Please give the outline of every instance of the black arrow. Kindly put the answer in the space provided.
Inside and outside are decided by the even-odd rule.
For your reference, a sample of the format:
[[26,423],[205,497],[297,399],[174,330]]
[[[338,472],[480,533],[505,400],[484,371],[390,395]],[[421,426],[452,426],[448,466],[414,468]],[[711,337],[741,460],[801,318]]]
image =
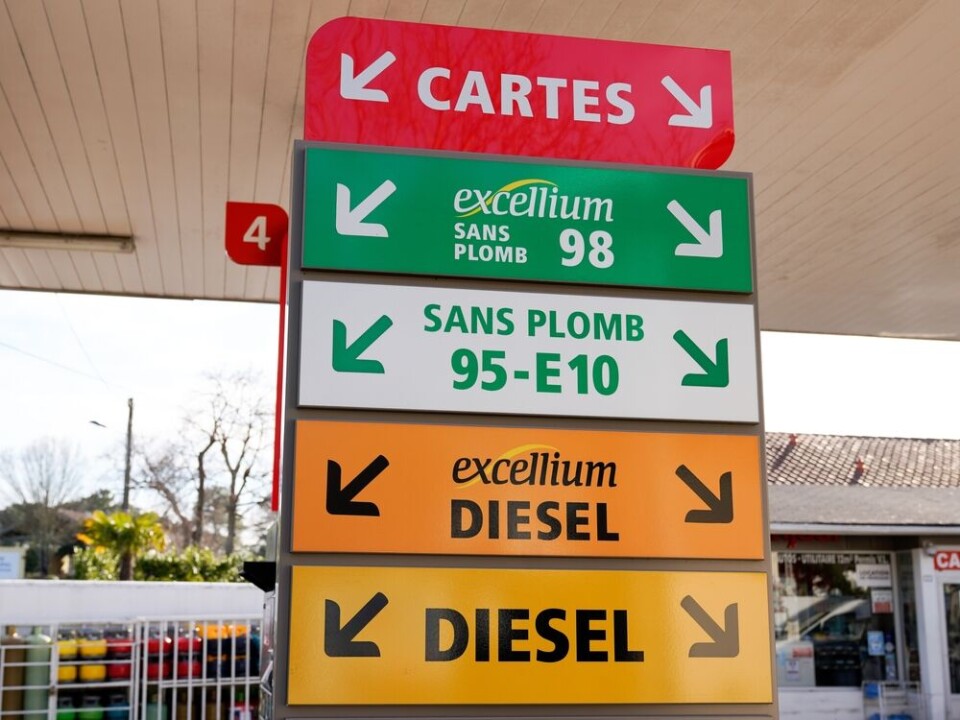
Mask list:
[[380,651],[376,643],[369,641],[359,641],[353,640],[388,603],[387,597],[382,593],[378,592],[342,628],[340,624],[341,612],[339,604],[329,599],[325,601],[324,651],[328,657],[380,657]]
[[711,638],[712,642],[693,643],[688,653],[688,657],[711,658],[721,658],[736,657],[739,653],[739,639],[738,606],[735,602],[725,608],[724,628],[721,628],[691,596],[687,595],[682,599],[681,604],[683,608]]
[[389,465],[389,461],[383,455],[379,455],[371,462],[345,486],[342,486],[341,467],[338,463],[332,460],[328,460],[327,471],[327,488],[326,511],[332,515],[380,516],[378,505],[371,502],[355,501],[354,498]]
[[690,510],[684,520],[689,523],[729,523],[733,521],[734,513],[732,491],[732,472],[726,472],[721,475],[719,483],[719,495],[714,494],[691,470],[684,465],[680,465],[676,471],[677,476],[707,504],[710,509],[700,509]]

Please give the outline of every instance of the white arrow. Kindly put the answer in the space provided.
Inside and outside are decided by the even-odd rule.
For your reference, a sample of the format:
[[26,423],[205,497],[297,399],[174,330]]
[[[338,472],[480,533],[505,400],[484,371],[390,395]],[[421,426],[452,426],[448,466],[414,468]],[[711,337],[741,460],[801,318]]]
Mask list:
[[345,99],[385,102],[389,101],[388,95],[383,90],[365,87],[395,61],[396,57],[393,53],[388,51],[381,56],[358,75],[354,75],[354,59],[346,53],[341,53],[341,65],[340,94]]
[[351,196],[350,189],[343,184],[337,183],[336,210],[336,230],[341,235],[373,237],[388,237],[388,230],[381,224],[363,222],[365,218],[379,206],[386,199],[395,192],[396,186],[392,181],[386,180],[371,194],[359,203],[355,208],[351,209]]
[[705,231],[702,227],[676,200],[672,200],[666,207],[673,215],[697,241],[692,243],[682,243],[675,248],[675,255],[679,256],[713,258],[721,257],[723,253],[722,220],[721,210],[713,210],[709,216],[709,230]]
[[713,125],[712,106],[712,89],[710,85],[703,86],[700,91],[699,105],[669,76],[665,76],[660,82],[682,106],[689,114],[673,114],[667,122],[671,126],[709,129]]

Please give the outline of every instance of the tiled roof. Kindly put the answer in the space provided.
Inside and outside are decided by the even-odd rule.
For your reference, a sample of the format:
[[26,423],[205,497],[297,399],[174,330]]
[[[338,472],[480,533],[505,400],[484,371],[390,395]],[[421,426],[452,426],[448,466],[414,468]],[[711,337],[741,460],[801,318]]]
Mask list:
[[766,445],[768,482],[772,485],[852,486],[898,488],[960,488],[960,440],[939,440],[775,433],[766,433]]
[[771,525],[844,526],[868,525],[929,527],[931,532],[960,530],[960,440],[936,440],[774,433],[767,433],[765,439]]

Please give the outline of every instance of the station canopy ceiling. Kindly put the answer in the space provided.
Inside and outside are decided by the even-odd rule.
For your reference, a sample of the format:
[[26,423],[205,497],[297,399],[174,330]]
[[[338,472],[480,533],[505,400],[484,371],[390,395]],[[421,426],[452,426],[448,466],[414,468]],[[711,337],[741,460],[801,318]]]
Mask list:
[[[315,30],[331,18],[349,15],[732,50],[736,146],[724,169],[754,172],[761,327],[766,329],[960,340],[960,7],[955,0],[669,0],[272,0],[3,0],[0,4],[0,266],[0,287],[167,297],[273,301],[278,293],[276,270],[235,265],[224,256],[224,207],[227,200],[288,203],[292,142],[302,134],[305,46]],[[22,233],[134,236],[132,253],[9,246]]]

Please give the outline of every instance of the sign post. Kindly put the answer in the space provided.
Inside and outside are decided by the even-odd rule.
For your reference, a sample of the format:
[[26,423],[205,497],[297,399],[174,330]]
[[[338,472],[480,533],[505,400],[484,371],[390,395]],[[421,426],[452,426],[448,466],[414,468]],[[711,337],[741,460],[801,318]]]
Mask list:
[[290,300],[273,704],[275,718],[390,717],[776,717],[773,664],[751,185],[749,175],[711,172],[731,153],[733,137],[729,55],[723,52],[344,18],[318,29],[307,53],[305,141],[295,146],[289,263]]

